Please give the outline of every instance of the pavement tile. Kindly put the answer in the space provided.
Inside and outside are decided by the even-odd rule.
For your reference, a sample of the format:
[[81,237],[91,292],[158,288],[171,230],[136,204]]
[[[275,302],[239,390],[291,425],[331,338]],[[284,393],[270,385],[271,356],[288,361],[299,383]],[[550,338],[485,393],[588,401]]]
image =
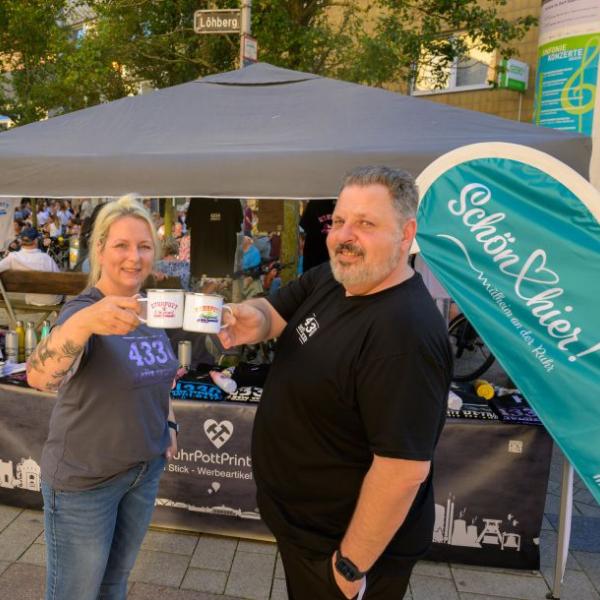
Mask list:
[[538,600],[543,599],[548,591],[548,586],[542,576],[522,575],[517,575],[505,573],[453,567],[453,573],[457,588],[460,593],[490,594],[496,596],[526,600]]
[[276,562],[274,578],[286,579],[285,578],[285,573],[283,563],[281,557],[282,556],[278,553],[276,558]]
[[600,590],[600,554],[596,553],[578,552],[573,552],[575,557],[582,569],[596,587],[599,592]]
[[454,582],[448,579],[421,575],[417,574],[413,574],[410,579],[410,588],[413,600],[459,600],[459,598]]
[[[560,600],[600,600],[600,595],[584,572],[567,570],[565,573],[563,581],[560,587]],[[551,590],[554,582],[554,569],[544,568],[542,573]]]
[[43,516],[41,512],[37,511],[23,510],[0,534],[0,560],[6,560],[13,561],[17,560],[36,539],[43,530]]
[[199,539],[190,563],[190,567],[226,571],[230,569],[238,542],[237,539],[213,536],[202,535]]
[[187,590],[180,590],[175,588],[163,586],[146,584],[147,583],[135,583],[127,597],[128,600],[243,600],[238,597],[225,596],[202,592]]
[[[578,550],[586,552],[600,552],[600,519],[592,517],[578,516],[573,515],[571,522],[571,533],[569,546],[571,550]],[[553,523],[558,531],[558,515],[548,515],[549,520]]]
[[544,515],[542,522],[541,529],[543,530],[545,529],[554,530],[554,528],[552,524],[548,518]]
[[574,501],[581,503],[588,504],[594,506],[598,506],[598,505],[591,493],[587,487],[575,490],[573,496]]
[[[556,560],[556,555],[558,535],[556,531],[552,530],[542,530],[540,537],[540,568],[549,567],[554,568]],[[570,551],[567,560],[567,569],[576,570],[581,570],[581,569],[573,555]]]
[[200,569],[190,568],[186,573],[183,581],[181,585],[181,589],[188,589],[219,594],[224,592],[228,574],[227,572],[204,569]]
[[557,496],[560,496],[561,490],[561,486],[559,482],[553,481],[549,481],[548,484],[547,489],[547,493],[550,494]]
[[33,564],[45,567],[46,563],[46,549],[45,545],[36,544],[32,544],[26,551],[19,559],[19,562]]
[[188,567],[189,561],[189,557],[161,552],[157,552],[145,550],[141,550],[138,556],[130,577],[131,581],[133,581],[178,587],[181,583]]
[[451,569],[466,569],[476,571],[480,571],[498,573],[520,576],[540,577],[540,572],[537,570],[515,569],[497,567],[493,567],[474,565],[467,565],[456,563],[451,563],[450,565]]
[[576,506],[583,516],[597,518],[600,522],[600,507],[598,504],[590,505],[586,503],[579,502],[575,502],[574,505]]
[[189,535],[181,533],[154,531],[148,531],[145,537],[142,545],[142,549],[191,556],[195,549],[198,539],[198,535]]
[[24,509],[10,506],[0,505],[0,532],[13,521]]
[[460,600],[514,600],[514,597],[502,597],[494,595],[494,596],[478,594],[464,593],[459,593]]
[[0,576],[12,563],[9,561],[0,561]]
[[544,513],[549,514],[558,515],[560,512],[560,496],[551,494],[546,495],[546,500],[544,508]]
[[277,552],[277,544],[270,542],[266,542],[246,540],[240,540],[238,544],[237,551],[244,552],[252,552],[271,555],[275,555]]
[[0,600],[40,600],[44,597],[45,583],[45,569],[40,566],[22,563],[12,563],[4,572],[0,577]]
[[451,579],[452,575],[448,563],[443,563],[428,561],[418,561],[413,570],[414,575],[415,574]]
[[34,543],[37,544],[45,545],[45,533],[43,530],[38,537],[36,539]]
[[253,600],[267,600],[269,597],[274,570],[275,562],[275,555],[271,555],[246,552],[236,552],[225,591],[228,595],[239,596]]
[[270,599],[273,600],[288,600],[286,585],[284,580],[278,579],[274,579]]

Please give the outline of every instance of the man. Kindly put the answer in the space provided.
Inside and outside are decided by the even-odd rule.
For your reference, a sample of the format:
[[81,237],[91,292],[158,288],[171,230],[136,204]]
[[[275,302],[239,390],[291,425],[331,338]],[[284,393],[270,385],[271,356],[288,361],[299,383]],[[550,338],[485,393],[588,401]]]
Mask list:
[[[40,250],[37,243],[39,233],[34,227],[24,227],[18,236],[22,248],[18,251],[9,253],[4,259],[0,260],[0,272],[11,269],[20,271],[29,270],[53,272],[61,271],[55,261],[45,253]],[[37,306],[52,305],[60,303],[62,299],[62,296],[51,295],[47,294],[25,294],[25,303]]]
[[232,306],[232,316],[224,319],[231,325],[218,334],[226,347],[279,336],[276,353],[256,416],[253,438],[253,464],[261,515],[276,536],[284,563],[289,600],[324,600],[365,596],[368,600],[401,600],[416,560],[427,551],[431,542],[434,519],[431,461],[444,420],[451,373],[451,359],[444,322],[418,274],[408,266],[407,258],[416,230],[417,191],[411,175],[384,167],[363,167],[350,172],[344,179],[327,242],[331,261],[309,271],[268,300],[256,299]]

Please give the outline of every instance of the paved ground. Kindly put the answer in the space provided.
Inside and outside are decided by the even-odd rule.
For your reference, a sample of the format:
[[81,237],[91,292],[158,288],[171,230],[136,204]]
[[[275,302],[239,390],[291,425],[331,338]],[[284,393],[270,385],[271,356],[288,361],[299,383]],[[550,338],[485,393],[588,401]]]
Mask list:
[[[275,545],[215,536],[149,531],[132,575],[128,600],[286,600],[282,565]],[[541,543],[541,571],[520,571],[486,568],[442,563],[422,562],[415,568],[406,600],[543,600],[552,585],[561,471],[561,456],[556,452],[552,466]],[[42,512],[0,506],[0,600],[42,600],[44,586],[44,549]],[[563,600],[600,600],[600,509],[581,482],[576,480],[572,543],[562,596]]]

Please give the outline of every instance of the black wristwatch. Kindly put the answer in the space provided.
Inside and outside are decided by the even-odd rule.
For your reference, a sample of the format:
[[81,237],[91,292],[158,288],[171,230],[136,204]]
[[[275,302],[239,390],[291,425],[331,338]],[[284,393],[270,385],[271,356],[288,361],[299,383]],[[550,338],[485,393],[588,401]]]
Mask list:
[[167,423],[169,428],[173,429],[176,433],[178,436],[180,428],[178,423],[173,421],[168,420]]
[[347,581],[354,582],[363,578],[366,574],[366,572],[361,572],[355,564],[350,559],[343,556],[338,549],[336,550],[334,563],[336,569]]

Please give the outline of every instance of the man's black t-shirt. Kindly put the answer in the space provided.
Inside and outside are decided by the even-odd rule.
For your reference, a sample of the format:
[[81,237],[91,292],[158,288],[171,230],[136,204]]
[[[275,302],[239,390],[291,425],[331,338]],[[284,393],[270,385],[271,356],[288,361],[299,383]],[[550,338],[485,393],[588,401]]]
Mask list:
[[[268,300],[288,324],[280,338],[255,420],[252,454],[261,515],[277,537],[297,546],[308,555],[329,554],[336,549],[347,528],[356,505],[362,482],[375,454],[385,457],[430,461],[444,422],[451,371],[451,356],[443,320],[418,274],[398,285],[368,296],[346,296],[344,288],[333,279],[329,263],[314,268]],[[403,557],[419,557],[430,547],[434,518],[431,476],[422,484],[404,523],[388,547],[386,552]]]

